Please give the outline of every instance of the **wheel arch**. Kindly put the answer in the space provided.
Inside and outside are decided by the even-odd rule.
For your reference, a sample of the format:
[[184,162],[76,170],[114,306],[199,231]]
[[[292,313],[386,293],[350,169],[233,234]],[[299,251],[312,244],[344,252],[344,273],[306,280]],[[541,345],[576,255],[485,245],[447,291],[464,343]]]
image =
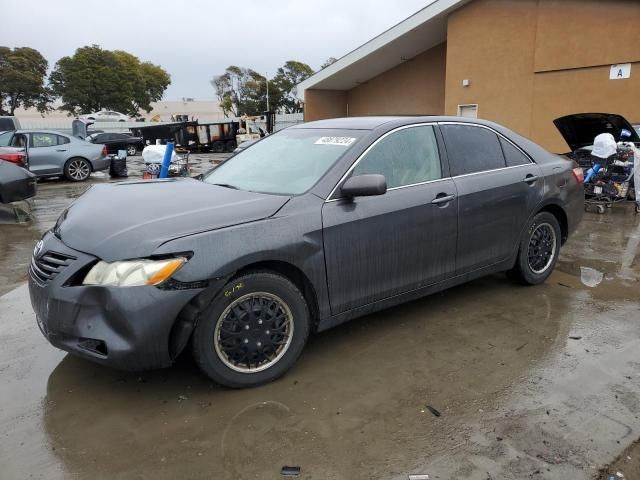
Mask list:
[[563,244],[567,241],[569,232],[568,231],[568,220],[567,215],[564,209],[559,205],[555,203],[551,203],[541,207],[536,213],[547,212],[553,215],[557,220],[560,226],[561,232],[561,244]]
[[176,318],[170,332],[168,348],[170,357],[173,361],[184,349],[191,338],[200,314],[220,293],[226,284],[243,275],[254,272],[269,272],[278,274],[288,279],[300,290],[307,303],[311,317],[311,324],[312,332],[316,332],[319,322],[319,305],[316,291],[306,274],[299,268],[288,262],[280,260],[267,260],[250,263],[238,269],[232,274],[219,279],[220,283],[211,286],[196,296],[184,306]]

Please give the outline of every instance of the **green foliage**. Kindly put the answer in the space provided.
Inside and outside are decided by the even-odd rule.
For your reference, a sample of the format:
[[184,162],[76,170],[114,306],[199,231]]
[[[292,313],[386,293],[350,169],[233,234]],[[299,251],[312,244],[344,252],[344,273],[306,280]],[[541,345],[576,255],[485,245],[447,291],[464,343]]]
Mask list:
[[257,115],[262,114],[266,109],[266,78],[253,70],[236,66],[229,66],[225,71],[225,73],[214,78],[211,82],[215,89],[222,109],[226,116]]
[[97,45],[78,48],[73,56],[64,57],[59,60],[50,76],[50,85],[54,94],[62,98],[63,105],[59,108],[74,115],[90,113],[104,109],[116,110],[134,117],[139,115],[139,110],[151,111],[151,102],[161,100],[163,93],[171,82],[169,74],[159,66],[146,62],[142,62],[136,57],[127,52],[103,50]]
[[303,108],[303,103],[297,98],[295,89],[296,85],[309,77],[314,73],[312,68],[308,65],[301,62],[290,60],[285,63],[284,66],[279,68],[276,74],[271,82],[277,95],[274,105],[284,113],[293,113],[302,112]]
[[12,49],[7,47],[0,46],[0,115],[13,115],[16,109],[20,107],[26,108],[35,107],[42,113],[48,110],[48,104],[51,100],[50,92],[45,84],[48,62],[37,50],[26,47]]
[[[217,94],[222,110],[226,116],[259,115],[267,110],[267,81],[264,76],[251,69],[234,66],[229,66],[222,75],[215,77],[211,82]],[[287,61],[283,67],[279,68],[275,76],[268,82],[269,104],[269,109],[273,111],[281,111],[285,113],[293,113],[302,111],[302,104],[295,96],[295,86],[314,73],[311,67],[301,62],[293,61]]]

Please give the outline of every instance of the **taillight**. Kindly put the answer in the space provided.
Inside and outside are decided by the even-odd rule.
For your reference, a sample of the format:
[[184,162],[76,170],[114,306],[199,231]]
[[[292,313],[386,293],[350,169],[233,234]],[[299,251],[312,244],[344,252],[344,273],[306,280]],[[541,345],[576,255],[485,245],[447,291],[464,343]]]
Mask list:
[[576,167],[572,169],[572,170],[574,177],[577,183],[580,184],[584,183],[584,172],[582,168],[580,167]]
[[105,158],[108,154],[107,147],[105,146],[103,146],[102,152],[102,156],[105,156]]
[[4,160],[13,163],[20,164],[24,163],[25,159],[25,154],[23,153],[0,153],[0,160]]

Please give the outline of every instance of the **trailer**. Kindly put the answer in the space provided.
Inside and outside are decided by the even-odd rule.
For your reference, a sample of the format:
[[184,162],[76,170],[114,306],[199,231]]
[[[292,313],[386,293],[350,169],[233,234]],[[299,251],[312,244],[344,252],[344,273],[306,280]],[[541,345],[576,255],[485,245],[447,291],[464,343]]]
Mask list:
[[175,142],[176,148],[192,152],[210,152],[221,153],[225,151],[232,152],[237,146],[236,136],[239,129],[239,121],[225,121],[200,124],[197,120],[187,122],[164,123],[130,128],[131,132],[136,136],[142,137],[144,143],[148,144]]

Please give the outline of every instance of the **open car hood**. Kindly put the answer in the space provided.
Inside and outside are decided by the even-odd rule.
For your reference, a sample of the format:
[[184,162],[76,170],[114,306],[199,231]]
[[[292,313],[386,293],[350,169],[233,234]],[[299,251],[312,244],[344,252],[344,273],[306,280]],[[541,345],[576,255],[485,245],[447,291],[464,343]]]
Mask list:
[[633,127],[625,118],[618,114],[604,113],[579,113],[569,115],[555,119],[553,122],[571,149],[573,151],[586,146],[593,145],[594,138],[599,134],[606,133],[611,133],[614,137],[616,142],[620,141],[620,134],[623,129],[629,131],[631,135],[628,140],[634,142],[640,142],[640,138],[637,131]]

